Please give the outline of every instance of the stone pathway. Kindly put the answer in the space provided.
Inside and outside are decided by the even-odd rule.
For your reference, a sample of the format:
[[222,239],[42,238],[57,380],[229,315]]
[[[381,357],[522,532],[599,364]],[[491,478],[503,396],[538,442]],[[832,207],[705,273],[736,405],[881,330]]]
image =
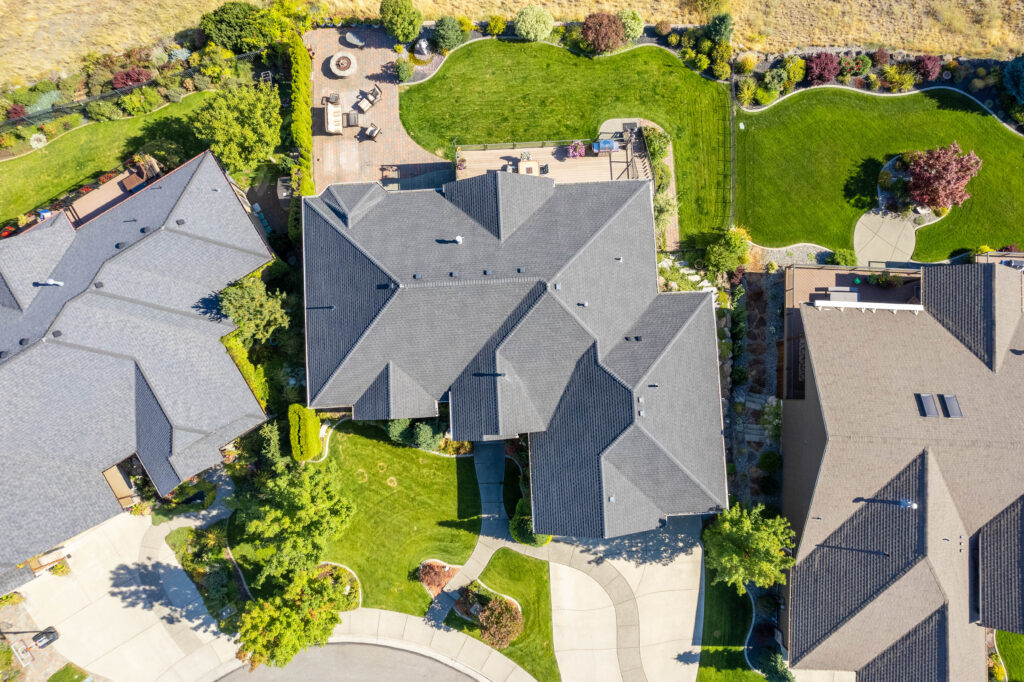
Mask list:
[[905,217],[898,213],[893,213],[880,209],[874,209],[863,214],[856,224],[854,234],[854,248],[859,266],[878,265],[884,263],[905,263],[911,260],[916,243],[916,226],[912,217]]

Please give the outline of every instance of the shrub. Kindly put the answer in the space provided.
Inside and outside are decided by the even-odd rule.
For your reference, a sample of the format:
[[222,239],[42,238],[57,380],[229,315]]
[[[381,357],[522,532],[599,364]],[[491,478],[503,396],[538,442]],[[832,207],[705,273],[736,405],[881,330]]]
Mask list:
[[855,59],[854,69],[853,73],[859,76],[863,76],[869,72],[872,67],[872,62],[870,58],[867,54],[859,54]]
[[723,61],[727,62],[731,60],[732,56],[732,47],[727,43],[715,43],[710,51],[709,56],[713,62]]
[[922,154],[910,164],[910,174],[909,195],[915,202],[932,207],[949,207],[961,204],[971,196],[966,191],[966,185],[980,170],[982,162],[973,151],[964,154],[956,142],[946,147],[938,147]]
[[513,641],[522,634],[524,625],[522,612],[509,600],[500,596],[495,596],[487,604],[480,613],[479,617],[481,628],[481,639],[490,646],[496,649],[504,649]]
[[764,473],[775,473],[781,469],[783,463],[781,455],[777,452],[773,451],[764,451],[759,457],[758,462],[758,466]]
[[754,78],[746,78],[738,82],[736,92],[737,101],[744,106],[750,106],[754,101],[757,88],[757,83]]
[[918,55],[914,61],[914,68],[919,76],[924,81],[930,81],[938,78],[941,71],[941,60],[938,56],[930,55]]
[[878,66],[884,66],[889,64],[890,60],[890,56],[884,47],[875,51],[872,56],[874,64]]
[[391,441],[397,444],[403,445],[409,442],[411,430],[411,420],[407,418],[391,419],[386,422],[386,429],[388,437]]
[[851,57],[843,55],[839,57],[840,70],[838,75],[841,77],[849,77],[854,72],[855,66],[854,61]]
[[884,271],[883,273],[873,274],[868,277],[869,284],[884,289],[891,289],[900,287],[904,284],[904,280],[902,276],[897,275]]
[[6,131],[5,133],[0,133],[0,149],[10,149],[17,143],[17,139],[15,135]]
[[180,102],[186,93],[184,89],[179,87],[172,87],[167,90],[166,95],[168,100],[175,103]]
[[748,53],[737,60],[734,66],[735,72],[739,74],[749,74],[755,69],[758,62],[757,57],[753,54]]
[[141,115],[149,113],[159,107],[163,102],[162,98],[155,88],[149,87],[144,87],[133,91],[119,98],[118,99],[118,105],[131,116]]
[[146,82],[151,79],[151,71],[139,67],[133,66],[129,69],[115,74],[111,80],[115,89],[119,89]]
[[1003,70],[1002,75],[1002,84],[1005,90],[1016,99],[1018,104],[1024,104],[1024,54],[1017,57],[1008,63]]
[[818,85],[830,82],[839,74],[840,68],[839,61],[835,54],[824,52],[819,52],[807,58],[806,62],[807,78],[812,85]]
[[883,77],[888,81],[892,92],[902,92],[909,91],[915,83],[916,77],[916,73],[913,67],[907,63],[901,63],[894,65],[889,65],[882,68]]
[[672,30],[672,26],[670,22],[666,20],[660,20],[655,24],[654,29],[657,35],[664,37],[669,35]]
[[680,42],[680,36],[675,33],[670,33],[667,37],[667,42],[670,47],[677,47]]
[[507,20],[505,16],[501,15],[491,15],[489,18],[486,33],[489,35],[495,36],[503,34],[507,27]]
[[664,192],[668,189],[671,178],[671,171],[667,164],[663,162],[652,163],[652,170],[656,194]]
[[727,13],[723,13],[714,15],[705,28],[704,33],[706,37],[715,42],[729,42],[733,32],[733,23],[731,15]]
[[786,80],[795,84],[803,81],[806,75],[806,61],[802,58],[796,55],[792,55],[785,58],[783,62],[783,68],[788,76]]
[[708,38],[706,37],[702,37],[695,42],[695,47],[697,53],[708,55],[715,44]]
[[773,593],[763,593],[756,599],[755,606],[756,613],[760,616],[768,618],[774,617],[779,607],[779,600]]
[[33,105],[38,98],[39,93],[29,88],[24,87],[18,88],[8,93],[7,98],[14,104],[28,106]]
[[399,82],[407,82],[413,77],[415,68],[413,64],[407,59],[398,59],[395,63],[396,76]]
[[755,99],[759,105],[766,106],[777,100],[779,96],[779,90],[770,89],[763,87],[757,87],[755,93]]
[[867,74],[867,87],[872,90],[878,90],[880,86],[880,80],[877,75],[873,74]]
[[32,88],[36,93],[44,93],[51,92],[57,89],[56,84],[52,80],[44,79],[36,83]]
[[545,545],[551,540],[551,535],[539,535],[534,533],[532,519],[532,512],[529,502],[521,497],[517,502],[515,512],[510,522],[510,533],[513,539],[519,543],[537,547]]
[[58,123],[54,121],[51,121],[40,124],[39,128],[48,139],[52,139],[62,132],[62,126]]
[[86,105],[85,110],[87,117],[95,121],[106,121],[119,119],[124,116],[124,112],[112,102],[108,100],[97,100]]
[[7,116],[8,120],[11,120],[23,117],[27,114],[27,109],[25,105],[17,103],[13,103],[7,110]]
[[694,61],[696,57],[696,54],[693,49],[689,48],[684,48],[680,50],[680,55],[684,62],[692,66]]
[[715,273],[722,273],[735,270],[739,265],[746,263],[749,246],[747,232],[741,228],[735,227],[720,231],[713,241],[706,247],[704,260],[706,268]]
[[669,147],[671,140],[668,134],[653,126],[644,126],[642,130],[649,156],[652,165],[665,159],[668,153]]
[[49,572],[57,576],[66,576],[70,574],[71,570],[69,565],[65,559],[62,559],[48,568]]
[[314,410],[310,409],[299,403],[290,404],[288,411],[290,442],[294,459],[300,462],[316,459],[322,453],[322,443],[319,436],[321,423]]
[[879,173],[878,181],[878,185],[884,189],[889,189],[892,183],[892,176],[891,172],[887,170],[884,170]]
[[433,452],[438,450],[444,434],[434,421],[428,422],[417,422],[413,427],[412,435],[413,441],[413,445],[419,449]]
[[530,5],[519,10],[515,16],[514,29],[517,36],[530,41],[541,41],[549,36],[554,25],[553,16],[545,9],[538,5]]
[[733,384],[739,386],[747,383],[749,379],[748,371],[746,367],[739,365],[734,365],[731,374],[731,380]]
[[613,51],[621,47],[625,42],[625,33],[623,24],[617,15],[606,13],[592,13],[586,17],[582,29],[582,36],[592,51],[602,53]]
[[210,77],[202,73],[198,73],[191,77],[196,91],[203,91],[211,89],[212,81]]
[[727,80],[731,75],[732,71],[730,65],[727,61],[716,61],[712,66],[712,73],[717,80]]
[[225,3],[213,11],[203,15],[198,25],[209,41],[237,53],[258,49],[272,41],[264,28],[267,24],[259,19],[262,12],[257,6],[247,2],[232,1]]
[[422,14],[413,4],[411,0],[381,0],[380,9],[380,18],[385,29],[400,42],[405,43],[411,42],[419,34],[422,24]]
[[707,55],[703,54],[696,54],[692,62],[692,66],[698,71],[703,72],[708,68],[710,64],[710,60]]
[[774,68],[765,73],[762,81],[763,87],[770,90],[780,91],[782,89],[783,85],[788,79],[788,75],[784,68]]
[[857,259],[855,251],[851,249],[841,249],[843,248],[835,250],[827,259],[828,264],[852,267],[857,265]]
[[637,39],[643,34],[644,26],[644,21],[641,15],[637,11],[630,9],[625,9],[615,13],[623,26],[625,40],[631,42]]
[[764,649],[762,654],[757,663],[757,666],[765,676],[767,682],[794,682],[795,679],[792,673],[787,667],[784,659],[781,653],[777,651],[769,649]]
[[473,31],[477,28],[472,20],[465,16],[458,16],[458,22],[461,29],[465,35],[465,37],[468,37],[468,34]]
[[458,21],[455,17],[446,15],[436,21],[434,39],[438,48],[443,52],[447,52],[453,49],[462,43],[465,39],[465,35]]

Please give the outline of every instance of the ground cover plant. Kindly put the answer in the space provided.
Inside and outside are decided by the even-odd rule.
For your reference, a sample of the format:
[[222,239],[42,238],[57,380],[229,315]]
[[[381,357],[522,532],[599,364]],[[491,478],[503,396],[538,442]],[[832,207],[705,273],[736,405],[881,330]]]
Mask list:
[[933,225],[918,230],[914,259],[926,261],[942,260],[958,252],[986,244],[1002,246],[1019,240],[1020,226],[1024,221],[1024,203],[1005,200],[1024,193],[1024,176],[1019,171],[1024,142],[963,95],[947,91],[933,91],[896,98],[883,98],[832,89],[821,89],[800,94],[763,112],[737,114],[745,129],[737,132],[737,221],[749,228],[753,241],[764,246],[783,246],[799,242],[812,242],[833,250],[852,247],[854,225],[865,211],[878,205],[875,195],[879,171],[890,155],[958,143],[962,149],[974,151],[984,162],[984,169],[969,183],[971,198]]
[[227,557],[227,521],[225,520],[204,529],[186,527],[175,529],[168,534],[166,540],[179,562],[196,586],[208,611],[223,632],[231,634],[237,631],[239,614],[242,610],[246,599],[236,578],[233,564]]
[[0,184],[4,189],[0,194],[0,223],[27,212],[117,166],[145,143],[154,139],[167,139],[179,144],[188,158],[204,149],[187,123],[188,117],[214,93],[196,93],[177,103],[168,105],[149,115],[88,125],[69,132],[51,142],[44,148],[21,157],[0,163]]
[[610,118],[642,116],[657,123],[672,137],[680,236],[711,230],[726,223],[729,213],[729,182],[728,95],[724,86],[711,83],[688,70],[676,56],[654,47],[643,47],[602,59],[589,59],[549,45],[481,41],[452,52],[436,76],[403,92],[400,101],[402,121],[410,136],[425,148],[451,158],[453,138],[464,144],[532,140],[558,140],[594,137],[601,122]]
[[[303,468],[322,467],[328,472],[331,483],[354,508],[343,531],[328,542],[324,559],[342,564],[355,571],[363,591],[363,606],[381,608],[422,616],[426,612],[431,598],[418,583],[416,573],[421,561],[433,558],[455,565],[464,564],[473,550],[480,527],[480,500],[472,459],[445,457],[390,443],[382,430],[370,424],[344,421],[331,436],[329,454],[324,463],[309,463]],[[260,564],[267,560],[267,552],[242,539],[238,527],[233,527],[232,548],[247,577],[258,574]]]
[[749,597],[737,595],[734,589],[723,583],[706,585],[701,648],[697,682],[762,682],[765,678],[748,667],[743,653],[746,635],[751,623],[752,613]]
[[152,518],[153,525],[159,525],[181,514],[199,511],[209,508],[216,498],[217,488],[216,484],[201,478],[194,483],[184,482],[172,491],[169,501],[164,502],[153,509]]
[[[553,648],[549,571],[547,562],[525,556],[505,547],[496,551],[478,580],[488,588],[513,599],[520,605],[524,619],[523,632],[501,653],[514,661],[541,682],[561,680]],[[453,610],[447,616],[444,624],[481,639],[480,628],[459,615]]]

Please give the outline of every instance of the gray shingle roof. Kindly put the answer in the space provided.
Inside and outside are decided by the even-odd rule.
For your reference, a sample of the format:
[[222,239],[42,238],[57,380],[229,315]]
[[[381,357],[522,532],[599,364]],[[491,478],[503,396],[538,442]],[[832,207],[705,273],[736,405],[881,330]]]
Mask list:
[[50,548],[121,511],[101,472],[137,453],[158,490],[165,495],[182,480],[221,461],[218,449],[266,418],[219,339],[233,328],[228,322],[208,316],[218,291],[269,260],[270,253],[212,154],[202,154],[74,232],[63,213],[24,234],[0,242],[0,261],[6,283],[56,279],[65,285],[37,287],[27,308],[7,311],[0,327],[0,393],[9,405],[0,426],[0,464],[6,474],[0,482],[0,496],[6,503],[0,513],[0,561],[20,562]]
[[923,682],[948,679],[949,669],[948,632],[947,609],[944,607],[937,610],[902,638],[857,672],[857,682],[882,682],[919,680]]
[[983,626],[1013,632],[1024,633],[1024,557],[1024,495],[983,526],[979,534],[978,550],[979,562],[980,621]]
[[[537,530],[561,535],[598,536],[652,529],[668,514],[711,512],[726,504],[724,456],[712,298],[705,294],[657,294],[650,183],[627,181],[556,186],[549,178],[494,173],[445,185],[443,190],[388,193],[373,185],[335,185],[304,202],[304,253],[309,403],[315,407],[352,406],[356,419],[433,416],[437,400],[450,390],[452,436],[465,440],[487,440],[530,432],[534,519]],[[613,470],[617,488],[631,488],[638,502],[606,515],[608,488],[601,469]],[[609,447],[626,432],[645,444],[644,456]],[[660,397],[651,395],[650,414],[644,422],[636,408],[655,381],[665,386]],[[618,365],[629,378],[625,383],[612,367]]]
[[[783,495],[798,534],[797,563],[789,579],[788,643],[795,666],[810,669],[870,670],[873,680],[902,680],[899,662],[913,659],[900,649],[917,641],[907,633],[942,605],[945,609],[945,666],[936,680],[981,680],[985,678],[983,632],[972,613],[972,536],[989,527],[994,534],[1014,533],[992,519],[1018,502],[1024,489],[1024,448],[1010,426],[1024,421],[1024,324],[1021,320],[1021,274],[1005,266],[994,265],[930,266],[922,269],[923,312],[801,309],[807,348],[808,399],[820,405],[821,430],[810,438],[806,425],[818,422],[818,410],[800,400],[787,402],[784,439],[787,472]],[[1022,583],[1021,558],[1010,547],[980,556],[982,578]],[[921,527],[903,528],[895,509],[873,509],[863,500],[877,497],[914,499],[927,539],[920,544]],[[964,418],[922,417],[914,394],[957,395]],[[859,549],[882,549],[889,555],[852,555],[842,562],[828,559],[838,537]],[[890,489],[921,461],[925,462],[925,487]],[[1005,609],[1010,617],[1024,609],[1019,597]],[[1002,601],[1013,593],[994,583]]]

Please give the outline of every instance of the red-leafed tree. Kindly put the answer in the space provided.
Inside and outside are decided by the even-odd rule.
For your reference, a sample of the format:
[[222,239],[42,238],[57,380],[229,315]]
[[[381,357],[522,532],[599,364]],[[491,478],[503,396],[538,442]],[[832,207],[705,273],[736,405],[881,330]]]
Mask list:
[[127,70],[120,72],[114,75],[112,81],[115,88],[118,89],[146,82],[151,79],[151,73],[149,70],[135,66],[133,66]]
[[983,161],[972,151],[964,153],[956,142],[946,147],[939,147],[922,153],[910,166],[911,177],[909,187],[910,197],[918,203],[932,207],[948,208],[954,205],[960,205],[971,196],[966,191],[966,185],[980,170]]
[[25,105],[19,104],[12,104],[7,111],[7,118],[11,120],[23,117],[27,115],[27,109]]
[[935,80],[939,76],[941,69],[941,61],[938,56],[930,55],[918,55],[914,62],[915,69],[920,76],[922,80],[927,81]]
[[624,27],[621,20],[616,15],[608,13],[593,13],[586,17],[582,29],[582,36],[593,51],[597,53],[607,52],[620,48],[625,42]]
[[840,65],[838,57],[835,54],[826,52],[820,52],[809,56],[806,60],[806,76],[812,85],[818,85],[829,82],[836,78],[840,71]]

